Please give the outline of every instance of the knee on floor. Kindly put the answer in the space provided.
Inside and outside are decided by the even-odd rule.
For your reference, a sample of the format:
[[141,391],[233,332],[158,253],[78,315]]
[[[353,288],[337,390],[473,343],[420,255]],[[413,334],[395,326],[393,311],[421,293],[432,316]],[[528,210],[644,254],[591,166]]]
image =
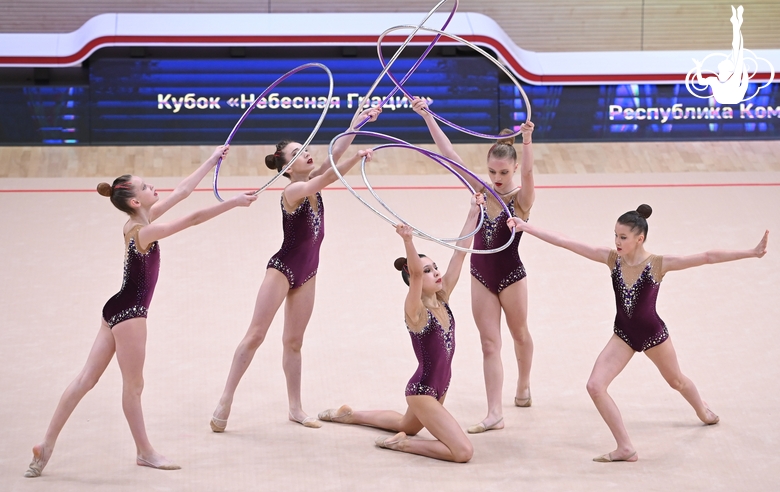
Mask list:
[[456,446],[455,448],[451,450],[453,456],[453,460],[458,463],[464,463],[469,462],[473,455],[473,448],[472,444],[468,441],[467,441],[461,445]]

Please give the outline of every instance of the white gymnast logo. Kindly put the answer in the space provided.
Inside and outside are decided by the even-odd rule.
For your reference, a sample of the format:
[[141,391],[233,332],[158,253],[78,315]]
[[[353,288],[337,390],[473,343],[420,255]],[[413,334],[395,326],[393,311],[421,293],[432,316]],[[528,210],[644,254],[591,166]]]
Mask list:
[[[743,7],[739,6],[736,11],[732,5],[732,16],[730,20],[733,28],[732,51],[729,55],[718,53],[708,55],[700,62],[694,59],[695,67],[689,71],[685,79],[686,87],[690,93],[696,97],[705,99],[714,98],[719,104],[736,104],[751,99],[757,95],[759,91],[770,84],[774,77],[774,68],[768,60],[757,56],[751,51],[744,48],[741,31]],[[758,87],[752,95],[745,97],[749,82],[759,72],[760,61],[765,62],[769,69],[770,75],[769,79],[765,84]],[[703,69],[711,75],[702,76],[702,67],[709,58],[721,59],[717,66],[719,72]],[[702,96],[696,93],[692,88],[700,92],[710,86],[712,94],[708,96]]]

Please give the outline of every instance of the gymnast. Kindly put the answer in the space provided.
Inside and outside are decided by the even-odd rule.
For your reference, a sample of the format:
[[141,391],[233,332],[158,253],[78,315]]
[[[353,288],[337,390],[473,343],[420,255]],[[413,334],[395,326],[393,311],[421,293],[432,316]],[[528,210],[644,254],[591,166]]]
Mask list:
[[[374,443],[380,447],[463,464],[471,459],[473,451],[470,441],[457,422],[443,406],[451,377],[451,365],[455,347],[455,321],[448,304],[449,297],[459,278],[466,252],[454,251],[445,274],[440,273],[436,264],[429,258],[417,252],[412,239],[411,226],[399,224],[395,230],[403,239],[407,257],[395,259],[394,267],[401,271],[402,279],[410,287],[404,305],[405,321],[419,365],[406,387],[405,394],[408,407],[404,415],[391,410],[354,411],[347,405],[319,413],[320,420],[346,424],[364,425],[397,432],[393,437],[378,437]],[[479,215],[479,205],[484,203],[484,195],[476,194],[472,199],[472,205],[461,235],[465,235],[475,229]],[[409,439],[407,435],[416,435],[424,426],[437,440]],[[468,248],[471,242],[471,237],[458,241],[456,245]]]
[[116,353],[123,381],[122,404],[136,447],[138,465],[167,470],[181,468],[154,450],[147,436],[141,404],[141,395],[144,383],[143,372],[147,331],[146,319],[159,273],[160,251],[158,240],[208,220],[237,206],[248,206],[257,199],[252,194],[240,194],[225,202],[203,209],[167,223],[157,223],[157,219],[192,193],[195,187],[216,164],[220,157],[226,157],[229,148],[221,145],[198,169],[180,183],[169,196],[161,199],[153,187],[138,176],[124,175],[115,179],[112,185],[100,183],[96,190],[102,195],[108,197],[116,208],[130,216],[122,229],[126,247],[122,288],[104,305],[101,325],[84,367],[63,393],[42,442],[33,447],[33,459],[24,476],[31,478],[40,476],[51,456],[60,432],[76,406],[89,390],[93,388]]
[[619,217],[615,226],[615,249],[589,246],[530,225],[517,218],[510,219],[507,224],[549,243],[569,250],[591,260],[604,263],[610,268],[617,309],[614,325],[614,333],[597,359],[587,384],[589,394],[616,441],[617,449],[592,459],[597,462],[638,461],[637,452],[630,440],[618,408],[607,391],[608,386],[627,364],[635,352],[644,352],[656,366],[669,385],[680,393],[693,408],[701,421],[708,425],[718,424],[719,418],[701,398],[694,383],[681,372],[675,351],[666,326],[656,312],[656,301],[661,282],[666,272],[686,269],[706,264],[719,263],[747,258],[762,258],[766,253],[769,230],[754,249],[735,251],[714,250],[687,256],[658,256],[648,253],[644,247],[648,231],[647,219],[652,213],[651,207],[643,204],[634,211],[627,212]]
[[[513,338],[519,376],[515,393],[514,404],[519,407],[531,407],[530,376],[533,353],[533,342],[527,326],[527,288],[526,273],[517,251],[522,233],[517,233],[511,245],[499,253],[471,256],[471,287],[472,313],[480,335],[483,357],[483,370],[487,396],[488,412],[483,421],[468,428],[469,434],[504,428],[502,404],[503,368],[501,358],[501,314],[503,310],[510,333]],[[520,167],[520,188],[514,181],[518,165],[513,138],[500,139],[490,149],[487,156],[487,169],[493,188],[503,198],[511,214],[527,220],[535,198],[534,189],[532,139],[533,123],[522,124],[523,149]],[[491,193],[484,193],[488,196],[483,225],[475,239],[475,249],[493,249],[507,243],[512,231],[504,226],[509,217]],[[461,164],[462,160],[431,114],[426,111],[427,103],[424,99],[414,98],[413,109],[422,116],[438,148],[443,155]],[[480,183],[466,173],[460,173],[478,191],[486,191]],[[512,133],[508,129],[500,134]]]
[[[287,385],[289,420],[313,428],[321,427],[321,422],[305,413],[301,402],[301,350],[304,333],[312,313],[315,296],[315,283],[319,260],[319,252],[325,231],[323,203],[320,191],[338,179],[327,158],[316,170],[309,151],[303,151],[284,175],[291,180],[280,196],[284,237],[282,247],[268,262],[264,279],[259,289],[251,322],[245,335],[235,351],[223,393],[210,421],[211,431],[220,433],[225,431],[237,387],[263,340],[278,309],[285,302],[282,363]],[[301,148],[300,143],[283,139],[276,146],[276,151],[265,158],[266,166],[279,172]],[[364,157],[369,161],[372,156],[371,150],[362,150],[345,162],[338,164],[339,173],[344,174]],[[354,138],[353,134],[338,140],[333,146],[333,160],[337,163]],[[381,108],[371,108],[356,115],[350,125],[350,129],[367,117],[374,122],[381,112]]]

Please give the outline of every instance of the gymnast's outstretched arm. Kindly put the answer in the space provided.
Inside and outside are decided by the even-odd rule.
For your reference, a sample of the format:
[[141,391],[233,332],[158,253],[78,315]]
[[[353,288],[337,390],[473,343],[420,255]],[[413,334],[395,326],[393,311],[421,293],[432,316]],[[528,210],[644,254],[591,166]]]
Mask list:
[[[439,126],[436,120],[427,110],[428,106],[426,101],[418,97],[415,97],[412,104],[412,109],[422,117],[426,124],[434,141],[442,155],[466,167],[463,160],[455,150],[451,142]],[[472,176],[456,167],[452,168],[462,177],[477,191],[482,191],[483,185]]]
[[405,314],[411,327],[417,327],[424,325],[425,307],[422,302],[422,298],[423,270],[425,266],[417,251],[413,242],[412,228],[405,224],[397,224],[396,231],[403,239],[406,255],[406,266],[409,277],[409,290],[405,299],[404,308]]
[[169,222],[163,223],[151,223],[140,230],[138,239],[144,249],[153,242],[172,235],[182,230],[207,221],[223,213],[236,207],[247,207],[258,198],[253,192],[248,192],[234,196],[230,199],[200,210],[191,213],[185,216]]
[[712,264],[733,261],[748,258],[762,258],[767,252],[768,237],[769,231],[766,230],[761,240],[755,248],[747,250],[712,250],[698,254],[682,256],[664,255],[662,267],[662,273],[664,274],[669,271],[681,270],[707,264]]
[[[442,278],[442,288],[450,295],[458,281],[466,254],[466,252],[455,250],[448,265],[447,269]],[[481,210],[479,206],[485,204],[485,195],[481,193],[476,193],[471,200],[471,204],[467,218],[460,235],[463,236],[473,231],[476,227]],[[473,236],[456,242],[456,246],[467,248],[472,245]]]
[[[341,138],[334,143],[332,151],[333,155],[333,161],[337,164],[354,139],[355,135],[349,135]],[[354,131],[354,127],[368,116],[369,118],[368,122],[372,122],[376,120],[381,113],[382,109],[378,107],[366,109],[354,117],[349,128],[345,131]],[[326,158],[319,168],[314,171],[309,177],[312,178],[319,176],[332,169],[330,158]]]
[[226,158],[229,151],[229,145],[217,147],[209,158],[202,164],[189,176],[176,186],[172,193],[156,202],[150,209],[150,222],[155,220],[181,201],[189,196],[198,184],[216,165],[220,157]]
[[531,225],[519,218],[513,217],[506,222],[509,227],[515,227],[517,231],[523,231],[553,245],[569,250],[591,260],[602,263],[607,264],[608,257],[610,252],[609,248],[591,246],[574,240],[554,232],[546,231]]
[[[312,178],[307,181],[300,181],[289,184],[284,191],[284,196],[288,203],[295,203],[307,196],[311,196],[320,191],[328,185],[336,181],[338,177],[330,164],[323,174]],[[342,175],[346,173],[360,161],[364,156],[368,162],[371,160],[373,153],[372,149],[359,150],[352,158],[337,164],[337,168]]]
[[535,200],[535,192],[533,170],[534,159],[532,147],[532,135],[534,128],[534,124],[529,121],[521,125],[523,143],[520,167],[521,187],[517,197],[517,202],[523,214],[528,214]]

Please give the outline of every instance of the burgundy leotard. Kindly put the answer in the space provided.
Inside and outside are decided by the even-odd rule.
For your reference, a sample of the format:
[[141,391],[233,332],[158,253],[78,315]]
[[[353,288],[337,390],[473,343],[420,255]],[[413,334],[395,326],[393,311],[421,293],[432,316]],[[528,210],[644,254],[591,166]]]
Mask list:
[[118,293],[109,299],[103,308],[103,318],[110,328],[123,321],[139,317],[146,318],[159,274],[160,256],[159,246],[156,241],[149,245],[146,251],[141,251],[138,246],[138,233],[143,226],[137,224],[124,236],[127,247],[124,263],[124,271],[122,287]]
[[[652,255],[643,264],[636,267],[629,267],[622,265],[622,259],[617,255],[617,251],[612,250],[608,259],[616,301],[616,315],[614,325],[614,333],[627,343],[633,350],[639,352],[647,350],[665,341],[668,337],[667,327],[656,311],[656,302],[662,278],[661,269],[663,257]],[[625,281],[624,270],[632,268],[642,268],[635,282],[629,287]]]
[[438,400],[447,392],[451,377],[451,366],[455,348],[455,322],[450,309],[443,297],[439,297],[439,301],[445,306],[449,320],[449,326],[447,330],[443,328],[437,317],[429,310],[427,310],[428,320],[426,325],[420,332],[415,332],[407,327],[410,334],[415,353],[419,363],[417,370],[407,384],[405,392],[405,396],[420,395],[426,395],[431,396]]
[[284,206],[284,196],[281,203],[284,237],[281,249],[268,261],[267,268],[274,268],[285,275],[289,283],[290,289],[298,288],[316,275],[319,261],[319,254],[324,235],[324,210],[321,194],[316,192],[317,208],[316,213],[309,202],[309,197],[305,197],[300,205],[292,212],[287,212]]
[[[518,252],[519,242],[522,236],[522,230],[515,234],[513,242],[505,249],[495,254],[472,254],[470,259],[471,273],[475,278],[493,293],[497,295],[505,288],[526,277],[526,273]],[[509,218],[503,209],[492,221],[488,216],[487,207],[485,207],[483,225],[474,238],[474,249],[492,249],[505,245],[512,233],[505,223]],[[516,216],[514,202],[517,195],[516,192],[507,205],[512,216]]]

